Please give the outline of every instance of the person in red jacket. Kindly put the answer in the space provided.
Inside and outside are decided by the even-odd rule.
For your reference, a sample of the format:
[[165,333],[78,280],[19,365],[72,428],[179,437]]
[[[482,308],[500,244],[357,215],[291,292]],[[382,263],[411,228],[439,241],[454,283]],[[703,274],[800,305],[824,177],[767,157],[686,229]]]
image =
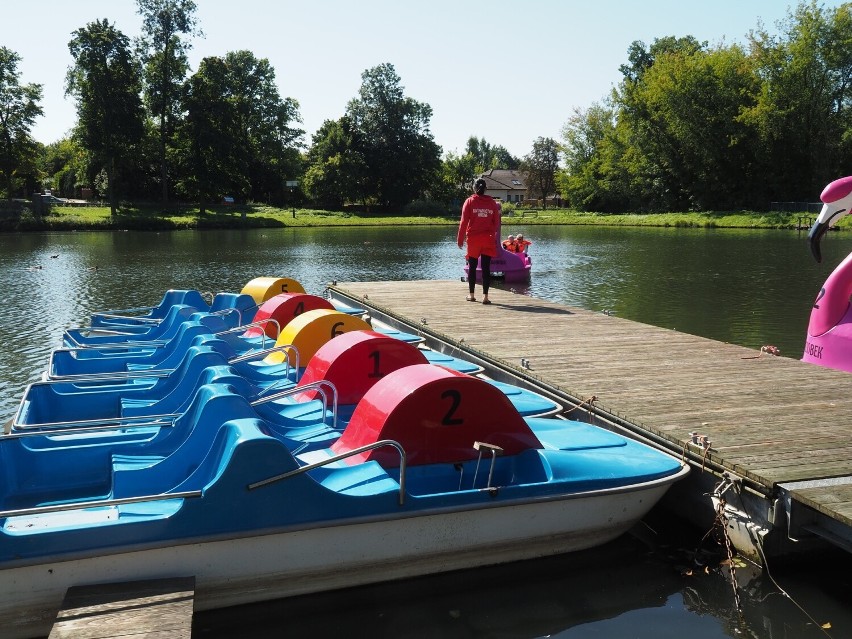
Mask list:
[[475,303],[475,288],[477,263],[481,262],[483,296],[483,304],[491,304],[488,295],[491,277],[490,268],[491,258],[498,256],[498,232],[500,228],[500,206],[492,197],[485,195],[486,184],[484,179],[478,178],[474,183],[474,193],[463,204],[457,239],[458,247],[462,248],[466,239],[467,245],[466,256],[469,268],[468,272],[469,294],[466,299]]

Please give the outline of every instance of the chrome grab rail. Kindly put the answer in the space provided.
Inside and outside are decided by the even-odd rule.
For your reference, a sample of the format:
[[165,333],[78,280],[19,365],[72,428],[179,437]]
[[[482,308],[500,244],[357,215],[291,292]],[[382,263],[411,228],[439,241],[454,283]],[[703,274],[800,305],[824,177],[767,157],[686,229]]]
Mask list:
[[[270,354],[277,352],[284,352],[290,350],[292,350],[295,356],[295,367],[298,371],[299,365],[299,355],[298,350],[293,344],[284,344],[286,345],[275,346],[271,348],[255,351],[251,351],[243,355],[228,360],[229,364],[237,363],[265,357]],[[290,367],[289,358],[285,358],[288,368]]]
[[[66,434],[73,428],[80,428],[82,433],[88,430],[108,430],[124,428],[138,428],[152,426],[173,426],[175,420],[180,417],[181,413],[146,415],[87,419],[59,422],[49,422],[30,424],[22,424],[17,421],[17,415],[13,420],[11,426],[12,431],[16,430],[21,434],[49,435],[54,434]],[[6,434],[16,435],[11,431]]]
[[[273,318],[267,318],[259,320],[250,323],[213,334],[217,336],[233,333],[245,332],[248,328],[264,326],[269,323],[275,324],[276,330],[276,336],[280,336],[281,330],[280,323]],[[262,333],[262,345],[264,345],[265,341],[268,337],[264,330]]]
[[[171,340],[157,339],[150,340],[140,339],[136,340],[130,339],[124,342],[106,342],[99,344],[79,343],[66,329],[63,336],[71,340],[76,346],[75,350],[82,349],[117,348],[129,346],[133,347],[148,346],[155,348],[161,348],[169,344]],[[228,308],[213,312],[209,312],[210,315],[222,316],[234,312],[238,313],[238,327],[213,334],[217,336],[232,332],[241,332],[251,327],[260,326],[271,321],[276,327],[276,333],[280,335],[280,324],[275,320],[270,318],[242,326],[242,314],[238,308]],[[85,327],[78,327],[77,330],[84,331],[105,333],[105,336],[113,335],[140,336],[144,337],[144,333],[138,333],[131,331],[110,330],[109,327],[89,326]],[[263,331],[264,344],[267,335]],[[181,321],[191,321],[187,319]]]
[[0,511],[0,518],[7,518],[25,515],[33,515],[89,508],[117,506],[136,503],[177,499],[196,498],[204,496],[202,490],[189,491],[132,497],[66,503],[5,511]]
[[212,311],[210,315],[214,315],[223,317],[232,313],[236,312],[238,316],[237,326],[242,326],[242,313],[239,308],[231,307],[229,308],[221,309],[217,311]]
[[[167,340],[159,339],[146,340],[142,338],[137,340],[129,339],[123,342],[80,343],[66,330],[63,335],[76,345],[65,350],[87,350],[148,347],[156,349],[165,347],[171,343],[171,339]],[[240,325],[234,328],[212,334],[216,336],[237,332],[243,332],[249,328],[262,326],[268,323],[274,323],[276,327],[276,334],[280,336],[280,325],[278,321],[271,318],[267,318],[245,325]],[[132,332],[124,332],[89,326],[76,329],[79,330],[87,330],[105,333],[105,336],[113,336],[120,335],[144,337],[144,334]],[[226,314],[234,311],[239,313],[240,322],[242,316],[238,309],[225,309],[212,314]],[[268,337],[264,330],[262,334],[262,346]]]
[[[132,347],[136,348],[146,346],[153,348],[160,348],[169,343],[166,339],[144,339],[145,332],[125,332],[100,328],[102,327],[82,327],[75,330],[103,333],[103,337],[122,336],[138,337],[140,339],[130,339],[123,341],[93,343],[79,342],[68,332],[75,329],[66,329],[63,333],[63,338],[71,341],[75,350],[87,349],[94,350],[101,348],[111,348]],[[87,338],[92,336],[87,334]]]
[[104,311],[97,311],[92,313],[93,316],[97,316],[121,318],[126,318],[136,319],[134,316],[120,315],[118,313],[141,312],[145,311],[149,312],[158,307],[156,306],[143,306],[141,307],[134,307],[119,309],[112,309]]
[[[134,371],[118,371],[98,373],[84,373],[57,375],[46,373],[48,379],[42,381],[49,383],[71,382],[76,383],[121,380],[156,377],[156,378],[167,377],[178,369],[165,369],[151,368]],[[275,352],[281,352],[291,349],[295,355],[295,368],[298,372],[299,364],[299,353],[294,345],[282,345],[258,351],[252,351],[244,355],[228,360],[228,364],[236,363],[262,357]],[[49,360],[48,371],[53,370],[53,357],[56,352],[81,350],[74,348],[62,348],[52,351]],[[285,358],[287,366],[285,374],[289,373],[290,365],[289,358]]]
[[52,362],[53,358],[53,354],[51,353],[49,364],[46,374],[48,378],[43,381],[68,382],[75,382],[123,380],[154,377],[159,378],[167,377],[178,369],[160,369],[154,368],[135,371],[117,371],[97,373],[81,373],[60,375],[52,374],[49,372],[53,367]]
[[325,414],[328,408],[328,400],[324,386],[330,387],[333,401],[332,408],[332,428],[337,431],[338,415],[338,393],[336,388],[332,382],[325,380],[318,380],[318,381],[280,391],[271,395],[257,399],[251,402],[251,406],[267,403],[281,398],[309,390],[315,390],[322,396],[322,423],[325,424]]
[[[140,316],[117,315],[110,312],[96,312],[91,315],[94,317],[99,317],[107,319],[125,319],[140,324],[151,324],[155,325],[162,322],[162,318],[151,318]],[[139,310],[153,310],[154,307],[144,307]],[[126,309],[130,311],[135,309]]]
[[253,490],[290,477],[295,476],[366,451],[378,448],[389,446],[393,447],[400,453],[400,481],[399,504],[404,505],[405,485],[406,453],[400,443],[393,440],[382,440],[366,445],[335,456],[327,459],[323,460],[247,485],[247,490]]

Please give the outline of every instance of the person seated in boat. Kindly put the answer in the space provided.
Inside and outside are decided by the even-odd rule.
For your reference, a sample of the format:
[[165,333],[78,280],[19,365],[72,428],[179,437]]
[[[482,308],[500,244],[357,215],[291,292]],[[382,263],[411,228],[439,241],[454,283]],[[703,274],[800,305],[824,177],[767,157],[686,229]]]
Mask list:
[[515,247],[516,239],[514,235],[509,235],[506,240],[502,241],[502,247],[506,250],[511,252],[515,252]]
[[528,253],[528,246],[532,244],[532,242],[528,240],[524,239],[523,234],[517,234],[515,241],[515,245],[516,247],[515,252],[520,253]]

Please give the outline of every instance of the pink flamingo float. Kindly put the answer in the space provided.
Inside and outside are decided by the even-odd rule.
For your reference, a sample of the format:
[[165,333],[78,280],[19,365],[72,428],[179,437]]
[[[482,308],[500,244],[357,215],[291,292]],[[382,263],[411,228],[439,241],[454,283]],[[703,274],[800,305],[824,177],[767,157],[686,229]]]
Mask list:
[[[831,368],[852,372],[852,306],[849,299],[852,294],[852,252],[834,270],[825,281],[814,302],[809,323],[803,361]],[[844,216],[852,212],[852,175],[834,181],[827,185],[820,195],[823,206],[808,235],[812,253],[817,262],[822,262],[820,242],[825,233]]]

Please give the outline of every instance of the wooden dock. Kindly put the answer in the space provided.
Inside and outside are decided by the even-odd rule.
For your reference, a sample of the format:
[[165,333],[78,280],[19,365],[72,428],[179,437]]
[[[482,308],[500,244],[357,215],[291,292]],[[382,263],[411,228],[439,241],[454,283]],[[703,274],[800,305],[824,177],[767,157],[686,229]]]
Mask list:
[[[740,551],[759,540],[760,552],[787,553],[830,544],[852,550],[852,378],[849,373],[823,368],[791,359],[492,288],[490,306],[465,301],[467,283],[458,281],[333,283],[329,288],[330,296],[366,308],[375,318],[405,330],[421,331],[430,346],[487,364],[492,370],[562,397],[570,415],[572,406],[592,407],[594,418],[626,430],[686,458],[693,466],[691,495],[676,490],[677,498],[697,504],[710,501],[696,490],[716,489],[727,510],[727,524]],[[718,503],[712,506],[705,516],[717,514]]]
[[113,639],[133,637],[144,637],[148,639],[190,639],[191,635],[195,580],[191,577],[73,587],[68,589],[61,609],[50,633],[49,639]]

